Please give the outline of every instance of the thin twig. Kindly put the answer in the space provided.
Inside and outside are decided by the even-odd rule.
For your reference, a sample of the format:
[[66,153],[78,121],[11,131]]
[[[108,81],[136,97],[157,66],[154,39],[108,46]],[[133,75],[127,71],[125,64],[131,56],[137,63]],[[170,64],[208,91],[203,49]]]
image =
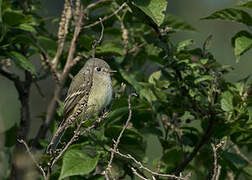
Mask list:
[[145,180],[149,180],[148,179],[139,174],[135,168],[131,167],[132,172],[141,179]]
[[118,154],[118,155],[127,159],[130,159],[134,161],[134,163],[136,163],[139,167],[139,168],[144,170],[151,174],[151,175],[156,176],[164,177],[168,178],[172,178],[180,180],[188,180],[189,176],[190,178],[190,173],[183,178],[184,177],[180,177],[170,174],[163,174],[155,172],[144,166],[143,165],[140,161],[137,161],[134,157],[129,154],[123,154],[117,150],[111,149],[110,150],[110,151],[116,153],[114,154]]
[[142,47],[148,44],[145,42],[144,42],[140,44],[135,46],[127,52],[130,54],[133,54],[134,53]]
[[213,155],[214,161],[213,174],[211,180],[218,180],[219,178],[221,166],[217,164],[217,151],[224,143],[224,141],[221,141],[220,143],[216,145],[217,146],[212,145]]
[[98,1],[97,1],[88,5],[85,9],[86,10],[88,10],[102,3],[109,2],[115,1],[113,0],[100,0]]
[[61,158],[65,151],[69,148],[71,144],[77,140],[80,134],[80,129],[82,125],[86,122],[87,122],[88,119],[84,118],[80,124],[78,125],[77,129],[76,129],[74,134],[70,140],[66,145],[60,152],[52,161],[52,163],[50,163],[50,167],[51,169],[54,165],[59,159],[60,158]]
[[114,156],[114,152],[115,151],[116,151],[120,142],[122,136],[124,132],[128,126],[131,119],[132,115],[131,103],[130,100],[132,96],[137,96],[137,94],[133,93],[129,95],[128,100],[128,105],[129,113],[128,118],[119,135],[117,139],[114,144],[113,148],[114,151],[113,151],[112,151],[110,159],[108,166],[109,169],[111,167]]
[[237,154],[243,158],[248,164],[252,164],[251,160],[247,159],[249,158],[247,157],[242,153],[237,145],[233,144],[233,147]]
[[104,22],[106,20],[110,18],[116,14],[120,11],[125,7],[127,6],[126,2],[124,3],[116,10],[111,14],[102,18],[102,19],[91,24],[84,26],[83,25],[83,29],[87,29],[92,27],[95,26],[100,23],[100,21]]
[[202,136],[199,142],[195,147],[188,157],[181,163],[177,169],[175,169],[175,174],[177,175],[181,173],[185,168],[192,160],[197,154],[199,150],[200,150],[202,146],[208,142],[211,137],[212,133],[213,134],[215,118],[215,112],[210,111],[210,116],[208,126],[206,130]]
[[44,170],[38,163],[31,152],[26,142],[22,139],[18,139],[17,141],[25,146],[27,152],[36,166],[41,172],[44,178],[45,180],[46,178],[46,174]]
[[104,32],[104,26],[102,22],[102,20],[103,19],[99,18],[101,24],[101,28],[102,27],[100,36],[98,40],[94,40],[94,43],[92,47],[92,57],[95,58],[95,56],[96,46],[100,44],[103,38]]

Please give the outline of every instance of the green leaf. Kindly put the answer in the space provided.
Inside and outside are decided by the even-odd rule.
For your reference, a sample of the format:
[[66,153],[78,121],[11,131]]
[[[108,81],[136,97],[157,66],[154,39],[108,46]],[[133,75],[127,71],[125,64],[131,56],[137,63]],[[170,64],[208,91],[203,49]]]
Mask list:
[[161,70],[154,72],[150,75],[148,82],[155,85],[156,84],[156,80],[157,82],[160,78],[162,74]]
[[143,89],[141,89],[139,95],[140,93],[140,98],[143,98],[147,99],[148,102],[152,103],[152,102],[157,100],[157,98],[151,89],[147,88]]
[[133,0],[135,6],[139,8],[148,16],[159,26],[162,24],[165,17],[164,13],[166,9],[167,5],[167,1],[165,0]]
[[28,24],[20,24],[20,25],[16,27],[19,29],[20,29],[34,33],[36,33],[36,31],[34,27]]
[[221,106],[222,110],[227,111],[225,112],[229,112],[233,110],[233,95],[228,91],[227,91],[223,93],[221,97]]
[[133,86],[137,93],[140,91],[141,87],[141,86],[135,78],[133,74],[130,75],[126,73],[123,69],[119,69],[119,71],[121,75],[124,79],[125,80],[130,84]]
[[189,24],[185,22],[185,21],[178,17],[174,16],[170,14],[166,14],[165,17],[164,21],[161,26],[162,27],[166,27],[166,26],[170,27],[174,29],[181,30],[185,30],[196,31],[196,29]]
[[8,55],[14,62],[17,66],[30,72],[34,75],[36,75],[35,67],[34,66],[30,61],[30,60],[26,58],[26,57],[19,53],[15,51],[11,51],[13,52],[7,53]]
[[88,50],[92,50],[92,46],[94,39],[92,37],[85,34],[83,34],[79,36],[78,40],[78,44],[79,44]]
[[237,5],[241,7],[252,8],[252,1],[248,1],[248,2],[241,4]]
[[26,19],[25,18],[25,17],[22,12],[23,11],[19,11],[9,10],[7,12],[6,10],[2,17],[3,18],[3,22],[11,26],[14,26],[24,23]]
[[228,159],[230,161],[237,165],[243,166],[246,165],[246,162],[242,157],[235,153],[224,151],[223,153],[224,157]]
[[201,82],[206,81],[213,80],[213,77],[209,75],[204,75],[194,80],[194,83],[197,84]]
[[95,169],[99,159],[99,155],[92,157],[88,156],[86,153],[81,150],[77,149],[71,149],[67,151],[63,157],[63,162],[61,171],[59,179],[62,179],[66,177],[77,175],[84,175],[88,174]]
[[191,39],[187,40],[185,40],[181,42],[180,41],[177,47],[177,52],[183,51],[184,50],[189,46],[193,44],[195,42]]
[[122,56],[124,54],[123,49],[122,47],[121,49],[121,47],[114,43],[110,43],[106,42],[108,43],[103,43],[101,46],[97,47],[96,52],[96,54],[109,54],[118,55]]
[[207,17],[201,18],[202,19],[215,19],[228,20],[236,22],[246,24],[244,25],[252,26],[252,19],[250,15],[246,12],[242,10],[232,8],[228,8],[218,11],[214,12],[214,13]]
[[243,167],[243,171],[251,177],[252,175],[252,165],[249,165],[244,168]]
[[44,50],[46,50],[51,57],[55,57],[53,56],[56,54],[57,48],[57,41],[54,40],[44,36],[39,36],[38,39],[41,46]]
[[250,49],[251,49],[252,45],[252,34],[248,33],[250,32],[245,31],[241,31],[237,33],[232,39],[232,44],[235,56],[236,56],[236,62],[239,62],[240,56],[242,55]]

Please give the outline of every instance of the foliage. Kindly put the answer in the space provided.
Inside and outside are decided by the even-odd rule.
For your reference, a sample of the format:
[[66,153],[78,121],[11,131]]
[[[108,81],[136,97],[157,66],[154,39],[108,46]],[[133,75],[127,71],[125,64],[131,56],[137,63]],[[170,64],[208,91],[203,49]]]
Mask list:
[[[223,76],[232,70],[219,64],[209,49],[211,37],[206,38],[201,47],[192,48],[193,40],[185,40],[176,44],[170,41],[171,36],[179,30],[196,30],[178,17],[166,13],[167,1],[143,0],[128,0],[126,8],[122,9],[118,14],[104,21],[104,35],[101,45],[96,48],[96,57],[104,59],[118,72],[113,76],[113,84],[116,98],[112,102],[109,114],[106,120],[98,125],[97,129],[79,138],[64,154],[53,170],[51,179],[62,179],[68,177],[72,179],[103,179],[102,172],[108,164],[110,156],[109,147],[113,147],[113,139],[117,138],[128,116],[128,110],[127,95],[135,91],[139,96],[132,98],[132,107],[133,111],[130,127],[124,132],[118,148],[122,153],[131,155],[144,164],[149,164],[160,173],[172,174],[182,172],[184,176],[188,172],[192,173],[192,179],[205,179],[211,175],[214,169],[212,146],[224,140],[226,145],[218,150],[218,163],[221,167],[220,179],[227,179],[230,173],[237,179],[251,179],[251,161],[245,159],[234,147],[242,148],[248,154],[252,149],[252,120],[251,98],[247,91],[249,87],[248,78],[236,83],[228,82]],[[57,51],[57,35],[47,31],[45,25],[45,19],[39,16],[37,12],[41,5],[37,0],[24,1],[10,0],[2,0],[0,15],[0,53],[0,67],[5,68],[6,59],[10,59],[12,64],[21,69],[24,74],[30,74],[33,83],[48,76],[52,75],[43,55],[53,58]],[[98,37],[101,31],[100,24],[89,28],[83,28],[76,43],[76,54],[84,58],[76,64],[70,72],[75,75],[83,65],[85,60],[92,56],[92,44]],[[218,19],[238,22],[251,27],[252,17],[242,8],[251,8],[251,1],[238,6],[243,9],[230,8],[217,11],[203,20]],[[91,24],[103,17],[112,14],[124,1],[117,0],[99,4],[89,10],[83,26]],[[231,43],[237,60],[252,47],[252,36],[250,30],[242,30],[233,36]],[[112,176],[116,179],[135,176],[130,168],[135,166],[134,162],[116,155],[112,165]],[[157,137],[162,152],[161,156],[150,162],[146,153],[148,148],[152,150],[157,147],[146,146],[149,134]],[[15,157],[10,148],[16,144],[12,139],[17,133],[9,133],[10,129],[6,134],[6,153],[11,158]],[[55,132],[55,120],[62,121],[62,102],[59,102],[58,113],[54,115],[54,122],[50,124],[51,133]],[[57,67],[57,71],[62,71],[66,62],[68,51],[64,49]],[[33,146],[44,152],[51,139],[45,138],[40,140],[40,146]],[[65,42],[69,43],[73,37],[75,25],[72,20]],[[41,70],[36,67],[31,57],[41,55]],[[63,137],[63,142],[68,142],[74,132],[74,128],[70,128]],[[44,167],[48,163],[50,156],[44,153],[39,161]],[[196,153],[188,164],[182,165],[196,150]],[[69,77],[63,86],[68,87],[71,79]],[[126,89],[122,88],[121,83],[126,83]],[[85,6],[92,2],[83,1]],[[32,147],[32,139],[28,139]],[[125,31],[127,31],[127,38],[125,38]],[[6,174],[5,179],[11,174]],[[44,115],[40,117],[44,121]],[[21,75],[18,79],[23,79]]]

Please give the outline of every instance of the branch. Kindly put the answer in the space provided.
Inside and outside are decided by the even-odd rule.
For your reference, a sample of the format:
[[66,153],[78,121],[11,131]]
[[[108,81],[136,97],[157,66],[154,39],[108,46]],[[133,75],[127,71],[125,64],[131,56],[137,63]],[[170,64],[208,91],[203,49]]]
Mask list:
[[0,69],[0,74],[7,78],[8,79],[14,82],[14,83],[18,81],[20,81],[18,76],[16,74],[12,73],[7,70],[5,70],[2,66]]
[[97,1],[88,5],[85,9],[86,10],[88,10],[102,3],[108,2],[112,2],[115,0],[101,0]]
[[143,47],[148,44],[145,42],[144,42],[140,44],[135,46],[127,52],[130,54],[133,54],[134,53],[142,47]]
[[215,115],[213,111],[211,114],[210,112],[210,120],[207,128],[205,132],[200,140],[198,144],[191,153],[180,165],[175,171],[176,176],[177,175],[180,174],[191,161],[197,154],[203,145],[207,143],[209,140],[213,132],[214,127]]
[[46,178],[46,174],[44,170],[38,163],[31,152],[26,142],[22,139],[18,139],[17,141],[22,144],[23,144],[26,149],[27,152],[36,166],[40,171],[42,174],[45,180]]
[[[76,7],[80,9],[77,10],[80,11],[75,28],[69,51],[66,63],[62,73],[60,74],[59,75],[59,82],[60,83],[56,84],[53,97],[47,109],[46,118],[42,125],[41,125],[39,130],[35,138],[34,142],[34,146],[38,146],[39,143],[38,143],[40,139],[44,138],[47,132],[49,124],[51,123],[55,114],[57,106],[57,103],[60,98],[61,93],[62,89],[71,69],[76,61],[77,63],[79,58],[74,58],[74,54],[76,49],[76,42],[81,30],[81,28],[84,18],[84,14],[82,10],[82,5],[77,6],[76,4]],[[76,1],[77,4],[80,1]]]
[[251,165],[252,163],[250,159],[247,158],[249,157],[247,157],[240,151],[239,147],[235,144],[233,144],[233,147],[237,154],[241,156],[247,163]]
[[219,178],[221,167],[221,166],[217,164],[217,152],[218,148],[220,148],[224,143],[224,141],[221,141],[220,143],[216,145],[217,146],[212,145],[213,155],[214,159],[213,174],[211,180],[218,180]]
[[[0,74],[7,78],[13,82],[18,93],[18,96],[21,104],[20,113],[20,119],[19,126],[17,130],[17,134],[16,137],[21,138],[25,140],[27,137],[29,131],[30,123],[30,110],[29,101],[30,89],[32,81],[32,77],[31,73],[25,70],[25,80],[21,81],[17,75],[8,71],[3,68],[5,67],[0,67]],[[23,177],[23,171],[24,169],[22,167],[18,166],[17,162],[15,158],[12,158],[11,162],[12,166],[10,176],[11,179],[17,176]],[[20,145],[17,141],[15,145],[15,150],[20,150]],[[21,153],[23,149],[21,147]]]
[[83,25],[83,29],[87,29],[97,25],[98,24],[102,21],[103,22],[108,19],[114,16],[115,15],[125,7],[127,6],[127,3],[126,2],[124,3],[116,10],[111,14],[102,18],[102,19],[91,24],[84,26]]
[[131,105],[130,100],[132,96],[138,96],[134,93],[133,93],[129,95],[128,98],[128,105],[129,113],[128,118],[125,125],[124,124],[123,128],[120,133],[117,139],[114,143],[114,145],[113,149],[115,151],[112,151],[111,152],[110,160],[107,167],[104,172],[105,172],[105,177],[109,176],[108,175],[108,172],[111,172],[112,163],[114,156],[114,154],[117,149],[120,142],[120,140],[124,132],[128,126],[131,119],[132,113]]
[[95,54],[96,46],[100,44],[103,38],[104,32],[104,26],[102,22],[101,18],[99,18],[101,25],[102,28],[101,31],[100,37],[97,42],[97,40],[94,40],[94,44],[92,46],[92,57],[95,58]]
[[[137,164],[139,167],[139,168],[144,170],[151,174],[153,176],[157,176],[169,178],[172,178],[180,180],[188,180],[188,179],[191,175],[190,173],[188,174],[183,178],[184,177],[180,177],[170,174],[163,174],[155,172],[144,166],[143,165],[141,162],[137,161],[134,157],[129,154],[123,154],[117,150],[111,149],[110,150],[111,152],[117,154],[122,157],[128,159],[133,160],[133,162]],[[145,177],[144,179],[146,179]],[[134,171],[133,172],[134,174]]]
[[52,62],[53,68],[56,69],[58,64],[59,58],[61,56],[64,46],[65,39],[68,33],[68,29],[71,17],[72,17],[72,10],[71,5],[69,0],[65,0],[64,6],[64,10],[62,11],[61,20],[59,24],[58,35],[58,45],[57,52]]

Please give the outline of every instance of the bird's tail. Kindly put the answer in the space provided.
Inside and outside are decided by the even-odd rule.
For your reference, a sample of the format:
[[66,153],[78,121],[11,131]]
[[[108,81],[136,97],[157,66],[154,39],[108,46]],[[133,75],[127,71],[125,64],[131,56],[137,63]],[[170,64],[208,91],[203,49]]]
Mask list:
[[63,126],[59,126],[59,127],[56,132],[47,148],[46,152],[50,154],[54,154],[59,143],[61,139],[64,134],[66,128],[64,126],[63,124]]

